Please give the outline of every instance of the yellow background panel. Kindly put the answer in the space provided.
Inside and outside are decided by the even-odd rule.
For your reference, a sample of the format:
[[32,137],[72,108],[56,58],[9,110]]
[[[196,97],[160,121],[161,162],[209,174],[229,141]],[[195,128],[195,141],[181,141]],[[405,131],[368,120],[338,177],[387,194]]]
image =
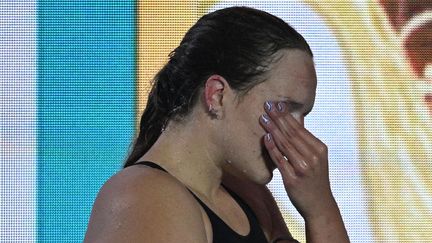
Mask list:
[[[405,58],[400,36],[392,29],[385,13],[377,1],[331,0],[318,1],[312,0],[301,1],[319,14],[336,38],[341,50],[351,84],[354,105],[353,109],[354,113],[363,184],[357,186],[366,188],[368,215],[375,242],[432,242],[432,120],[425,99],[425,94],[432,93],[432,85],[416,78]],[[137,122],[145,105],[152,78],[167,60],[168,55],[179,43],[184,34],[196,20],[220,1],[138,1],[138,30],[137,71],[138,79]],[[304,242],[303,226],[288,213],[283,211],[284,217],[295,237]],[[284,1],[254,1],[271,4],[284,4]]]

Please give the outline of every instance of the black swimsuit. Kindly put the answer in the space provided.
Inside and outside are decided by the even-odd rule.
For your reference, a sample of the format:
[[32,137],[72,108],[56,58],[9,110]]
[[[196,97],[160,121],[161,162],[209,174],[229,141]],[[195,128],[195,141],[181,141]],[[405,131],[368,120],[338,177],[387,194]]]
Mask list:
[[[248,235],[244,236],[240,235],[233,230],[220,218],[198,198],[195,194],[191,192],[192,194],[201,205],[203,207],[209,218],[212,226],[213,234],[213,243],[267,243],[267,241],[256,217],[254,213],[250,207],[237,195],[232,191],[225,187],[224,187],[227,191],[234,199],[239,205],[242,209],[246,215],[248,219],[250,227],[250,231]],[[152,162],[145,161],[143,162],[138,162],[135,164],[142,164],[154,168],[168,172],[158,165]]]

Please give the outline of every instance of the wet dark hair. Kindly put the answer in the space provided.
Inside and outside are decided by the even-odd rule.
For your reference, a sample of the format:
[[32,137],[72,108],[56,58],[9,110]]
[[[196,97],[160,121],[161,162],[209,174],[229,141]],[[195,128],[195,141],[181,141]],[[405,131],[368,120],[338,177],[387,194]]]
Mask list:
[[232,89],[237,91],[239,96],[243,95],[252,88],[265,80],[264,75],[274,61],[277,52],[282,49],[301,49],[312,56],[312,51],[304,38],[284,21],[266,12],[246,7],[232,7],[219,10],[203,16],[190,28],[177,48],[170,53],[168,63],[155,75],[153,86],[149,94],[147,104],[141,119],[139,134],[125,163],[124,167],[132,165],[149,150],[156,141],[169,120],[180,120],[190,113],[191,109],[196,103],[206,80],[214,73],[225,78]]

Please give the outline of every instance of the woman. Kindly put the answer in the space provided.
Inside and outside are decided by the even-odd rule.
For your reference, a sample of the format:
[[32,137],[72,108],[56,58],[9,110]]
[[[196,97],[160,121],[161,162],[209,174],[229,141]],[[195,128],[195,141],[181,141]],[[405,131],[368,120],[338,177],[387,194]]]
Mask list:
[[304,118],[313,106],[316,87],[316,77],[311,49],[301,35],[279,18],[258,10],[244,7],[232,7],[204,15],[186,34],[179,46],[171,54],[168,62],[156,76],[146,109],[142,115],[139,135],[123,170],[108,180],[99,193],[92,211],[85,242],[183,242],[212,243],[245,242],[296,242],[291,236],[271,194],[265,185],[271,180],[273,170],[277,168],[281,173],[288,196],[305,220],[307,242],[349,242],[348,237],[337,205],[331,192],[328,173],[327,147],[303,127]]

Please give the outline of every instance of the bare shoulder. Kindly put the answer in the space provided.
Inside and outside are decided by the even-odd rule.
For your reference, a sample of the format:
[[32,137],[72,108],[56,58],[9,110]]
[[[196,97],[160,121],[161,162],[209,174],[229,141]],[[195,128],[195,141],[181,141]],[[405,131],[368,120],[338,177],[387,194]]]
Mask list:
[[95,201],[84,242],[207,242],[202,215],[199,205],[190,193],[182,184],[170,175],[162,171],[139,165],[124,169],[109,179],[102,187]]

